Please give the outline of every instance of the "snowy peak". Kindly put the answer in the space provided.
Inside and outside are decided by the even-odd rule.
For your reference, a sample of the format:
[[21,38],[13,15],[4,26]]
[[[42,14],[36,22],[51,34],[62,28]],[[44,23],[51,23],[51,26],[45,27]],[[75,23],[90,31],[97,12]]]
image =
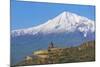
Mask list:
[[95,24],[94,21],[88,19],[88,18],[81,16],[78,15],[74,13],[63,11],[65,12],[63,12],[54,18],[49,20],[43,24],[33,27],[28,28],[26,29],[14,30],[12,31],[12,35],[17,36],[28,34],[34,35],[38,33],[48,34],[53,33],[60,33],[69,32],[73,32],[78,31],[83,33],[84,35],[84,37],[86,37],[88,33],[93,33],[95,30],[95,26],[94,28]]

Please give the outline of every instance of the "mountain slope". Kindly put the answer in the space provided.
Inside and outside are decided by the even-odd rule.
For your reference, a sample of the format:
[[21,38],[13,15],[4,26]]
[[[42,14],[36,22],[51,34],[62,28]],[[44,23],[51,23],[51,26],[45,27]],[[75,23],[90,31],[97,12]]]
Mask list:
[[53,42],[55,45],[56,43],[58,47],[75,46],[77,46],[83,43],[84,42],[88,41],[95,40],[95,22],[86,18],[73,13],[68,12],[64,12],[62,13],[56,17],[52,19],[51,19],[46,22],[42,24],[37,26],[24,29],[15,30],[11,31],[11,51],[12,61],[15,61],[11,63],[13,63],[13,64],[19,61],[26,56],[30,54],[34,50],[42,49],[46,49],[48,47],[48,43]]
[[86,37],[87,33],[90,32],[94,32],[94,27],[95,29],[94,25],[95,27],[94,22],[95,21],[90,20],[87,18],[80,16],[79,16],[76,14],[68,12],[64,12],[62,13],[53,19],[49,20],[45,23],[34,27],[32,27],[25,29],[14,30],[12,31],[12,35],[17,36],[28,34],[30,35],[34,35],[38,33],[48,34],[53,33],[57,33],[68,32],[72,32],[76,31],[83,32],[84,33],[84,37]]

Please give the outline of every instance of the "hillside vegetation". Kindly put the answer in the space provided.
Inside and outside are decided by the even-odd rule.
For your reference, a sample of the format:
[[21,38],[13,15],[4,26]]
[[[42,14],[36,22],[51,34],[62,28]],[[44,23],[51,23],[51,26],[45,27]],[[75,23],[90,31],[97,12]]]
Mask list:
[[23,60],[17,64],[13,66],[16,67],[14,66],[19,66],[34,65],[46,64],[50,64],[65,63],[80,62],[95,61],[95,41],[90,41],[85,43],[84,43],[79,46],[76,47],[62,48],[53,47],[53,43],[51,44],[51,48],[50,46],[47,50],[39,50],[39,53],[37,50],[36,52],[34,51],[32,55],[33,56],[28,56]]

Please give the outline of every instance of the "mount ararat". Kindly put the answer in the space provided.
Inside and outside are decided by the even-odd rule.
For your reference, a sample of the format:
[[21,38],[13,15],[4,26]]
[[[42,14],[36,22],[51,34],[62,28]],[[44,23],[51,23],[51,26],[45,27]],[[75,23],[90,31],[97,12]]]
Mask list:
[[[25,56],[25,55],[32,54],[30,53],[34,50],[43,49],[47,48],[49,43],[52,42],[58,46],[60,47],[77,46],[84,42],[88,41],[95,40],[95,22],[85,17],[77,15],[77,14],[69,12],[63,11],[65,12],[63,12],[57,16],[52,19],[51,19],[44,23],[37,26],[27,28],[23,29],[13,30],[11,32],[11,44],[12,48],[10,49],[14,50],[12,52],[13,55],[18,56],[16,57],[13,56],[14,61],[15,60],[19,60]],[[17,52],[19,53],[16,53]]]

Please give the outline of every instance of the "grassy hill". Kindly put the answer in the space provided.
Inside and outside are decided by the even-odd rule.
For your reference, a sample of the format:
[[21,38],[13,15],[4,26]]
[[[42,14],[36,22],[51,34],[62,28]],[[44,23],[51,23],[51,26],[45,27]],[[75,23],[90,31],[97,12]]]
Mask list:
[[95,61],[95,41],[91,41],[84,43],[79,46],[75,47],[61,48],[54,48],[56,47],[52,48],[48,48],[47,50],[43,50],[35,51],[33,52],[32,56],[29,56],[27,57],[23,60],[17,64],[12,66],[12,67],[19,66],[35,65],[46,64],[50,64],[65,63],[80,62]]

